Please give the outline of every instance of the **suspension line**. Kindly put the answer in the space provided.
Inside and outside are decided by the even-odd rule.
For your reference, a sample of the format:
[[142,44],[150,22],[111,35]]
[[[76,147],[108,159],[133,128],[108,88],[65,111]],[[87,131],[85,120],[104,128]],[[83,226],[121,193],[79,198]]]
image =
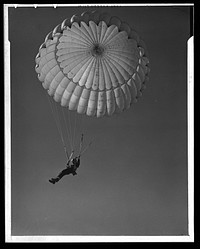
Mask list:
[[[67,134],[67,139],[69,142],[71,152],[73,150],[71,142],[70,135],[69,127],[67,127],[71,125],[69,124],[68,126],[66,119],[66,115],[65,117],[66,113],[65,115],[64,110],[62,107],[62,114],[65,126],[64,124],[64,126],[66,130]],[[69,114],[69,111],[68,112]]]
[[76,132],[77,120],[77,115],[79,114],[75,114],[75,119],[74,124],[75,122],[74,127],[73,134],[72,143],[72,147],[74,151],[74,145]]
[[61,139],[64,149],[65,155],[67,158],[67,159],[69,158],[69,154],[67,150],[67,146],[66,146],[62,130],[61,122],[59,118],[59,115],[56,103],[52,100],[50,96],[45,94],[47,96],[48,102],[49,103],[52,114],[53,117],[56,124],[57,129]]

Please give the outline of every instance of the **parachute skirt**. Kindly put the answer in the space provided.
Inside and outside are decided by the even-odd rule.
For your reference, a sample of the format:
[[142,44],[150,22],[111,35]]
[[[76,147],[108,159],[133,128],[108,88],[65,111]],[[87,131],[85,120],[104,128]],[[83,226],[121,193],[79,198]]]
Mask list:
[[80,114],[99,117],[105,116],[111,116],[112,114],[119,113],[129,108],[132,103],[137,101],[141,94],[149,77],[148,76],[150,71],[148,55],[144,41],[140,39],[139,35],[127,24],[116,17],[110,17],[107,13],[92,12],[86,12],[80,15],[75,15],[70,19],[65,20],[46,36],[44,43],[40,46],[39,51],[35,59],[36,65],[35,69],[38,75],[38,79],[42,82],[42,86],[47,90],[49,95],[53,97],[55,101],[66,107],[70,110],[76,111]]

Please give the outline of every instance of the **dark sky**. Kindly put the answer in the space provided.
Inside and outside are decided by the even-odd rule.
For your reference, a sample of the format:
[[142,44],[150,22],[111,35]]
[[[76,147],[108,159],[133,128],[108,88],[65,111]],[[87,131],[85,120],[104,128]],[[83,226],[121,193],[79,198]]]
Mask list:
[[77,177],[67,176],[55,185],[49,184],[48,179],[54,176],[65,167],[65,159],[61,142],[43,89],[34,70],[36,54],[46,35],[59,23],[76,13],[81,13],[86,10],[95,8],[66,7],[56,8],[9,8],[9,37],[11,44],[11,90],[12,114],[12,235],[183,235],[187,234],[187,87],[187,51],[186,47],[188,38],[190,37],[189,8],[155,7],[108,7],[100,9],[118,17],[135,28],[147,44],[150,58],[150,80],[141,99],[128,110],[117,116],[99,119],[83,117],[83,121],[86,143],[95,136],[95,141],[87,152],[83,155]]

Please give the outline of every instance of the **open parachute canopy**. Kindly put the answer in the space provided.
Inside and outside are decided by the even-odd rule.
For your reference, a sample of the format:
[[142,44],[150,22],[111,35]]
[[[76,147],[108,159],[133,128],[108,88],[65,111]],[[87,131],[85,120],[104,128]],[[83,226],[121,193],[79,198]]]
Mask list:
[[60,102],[61,106],[65,106],[70,110],[74,110],[78,113],[96,117],[109,116],[115,113],[118,113],[130,107],[131,103],[136,102],[138,97],[141,96],[141,91],[145,88],[145,84],[148,79],[149,69],[149,59],[144,41],[140,39],[139,35],[127,23],[123,22],[117,17],[112,17],[105,13],[99,13],[97,10],[92,12],[85,12],[80,15],[74,15],[71,19],[67,19],[57,26],[46,37],[44,43],[40,46],[39,51],[36,57],[36,70],[39,79],[42,83],[43,87],[47,90],[49,95],[53,97],[56,102]]

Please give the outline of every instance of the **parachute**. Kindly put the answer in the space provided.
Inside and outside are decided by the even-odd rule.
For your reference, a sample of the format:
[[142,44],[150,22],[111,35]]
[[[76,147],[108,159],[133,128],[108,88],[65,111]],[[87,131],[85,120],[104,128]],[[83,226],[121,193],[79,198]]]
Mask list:
[[119,113],[129,108],[141,96],[144,89],[149,78],[149,61],[146,46],[144,42],[137,33],[126,23],[122,21],[117,17],[112,17],[106,13],[101,13],[97,11],[85,12],[79,15],[72,16],[71,19],[66,19],[60,24],[55,27],[46,37],[44,43],[40,46],[39,51],[35,59],[36,65],[35,69],[42,84],[54,101],[65,107],[70,111],[75,111],[76,113],[99,118]]

